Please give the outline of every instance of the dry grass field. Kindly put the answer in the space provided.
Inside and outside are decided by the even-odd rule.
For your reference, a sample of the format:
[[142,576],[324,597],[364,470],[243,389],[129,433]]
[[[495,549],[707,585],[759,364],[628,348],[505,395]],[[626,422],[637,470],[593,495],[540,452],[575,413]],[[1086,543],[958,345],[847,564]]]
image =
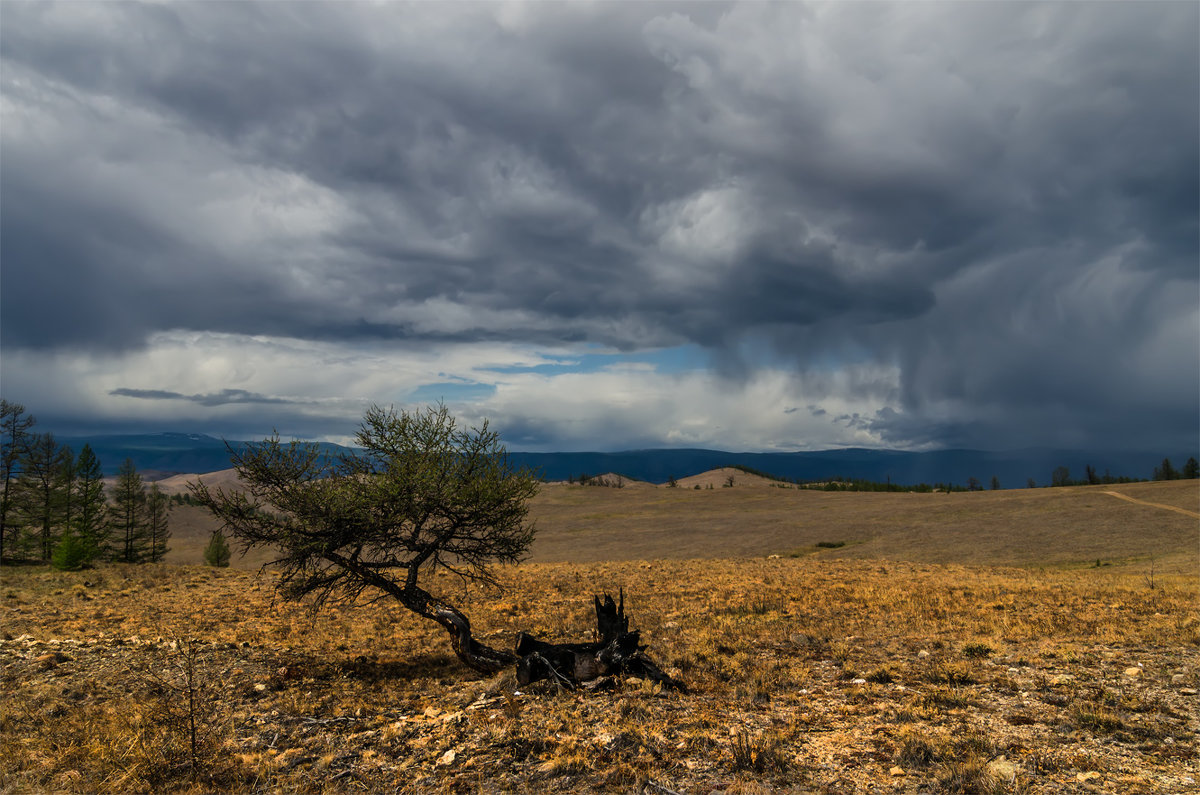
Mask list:
[[[474,590],[448,576],[429,584],[465,609],[483,640],[504,647],[525,629],[551,640],[587,640],[591,630],[591,594],[624,588],[629,613],[659,665],[688,682],[688,693],[665,692],[633,679],[598,692],[564,692],[545,682],[519,691],[510,673],[485,681],[456,663],[442,630],[385,601],[312,612],[274,600],[270,575],[189,565],[111,566],[71,574],[35,568],[2,571],[0,788],[13,792],[460,792],[1165,793],[1199,792],[1200,536],[1197,482],[961,494],[832,494],[785,489],[737,476],[733,488],[608,488],[549,485],[533,504],[540,530],[531,562],[504,571],[505,593]],[[201,517],[176,508],[175,554],[208,531]]]

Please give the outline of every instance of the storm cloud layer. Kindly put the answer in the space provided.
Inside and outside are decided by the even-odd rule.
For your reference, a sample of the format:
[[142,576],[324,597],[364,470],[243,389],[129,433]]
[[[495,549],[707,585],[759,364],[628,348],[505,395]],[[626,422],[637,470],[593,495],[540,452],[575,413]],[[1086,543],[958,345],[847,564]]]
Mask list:
[[[491,416],[514,445],[540,449],[688,444],[774,450],[854,444],[903,447],[1053,445],[1194,448],[1200,428],[1200,106],[1200,7],[1193,3],[1107,4],[663,4],[6,3],[0,6],[0,325],[5,395],[58,418],[112,424],[201,422],[195,431],[345,434],[365,402],[408,404],[444,397],[468,416]],[[671,365],[671,351],[689,351],[687,367]]]

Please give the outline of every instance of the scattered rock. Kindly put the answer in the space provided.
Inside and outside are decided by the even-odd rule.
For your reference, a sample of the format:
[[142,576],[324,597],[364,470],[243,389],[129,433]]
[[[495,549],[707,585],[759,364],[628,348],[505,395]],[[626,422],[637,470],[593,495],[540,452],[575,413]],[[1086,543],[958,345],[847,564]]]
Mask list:
[[922,649],[923,650],[918,651],[917,656],[920,659],[925,659],[930,656],[930,652],[926,650]]
[[440,756],[436,764],[439,766],[449,766],[456,760],[456,753],[452,748]]
[[45,669],[49,669],[57,667],[61,663],[67,662],[73,660],[70,656],[60,652],[49,653],[43,654],[35,658],[35,661],[41,665]]
[[1124,670],[1124,675],[1133,678],[1138,678],[1142,676],[1142,669],[1137,667],[1130,667]]
[[894,766],[890,769],[889,774],[894,777],[902,777],[906,775],[906,771],[901,767],[897,766]]
[[1184,688],[1180,690],[1181,694],[1185,696],[1193,696],[1197,695],[1198,691],[1192,688]]
[[1171,678],[1171,683],[1175,685],[1180,685],[1186,683],[1186,677],[1182,674],[1174,674]]
[[1104,777],[1098,772],[1094,771],[1080,772],[1076,776],[1076,781],[1085,784],[1089,784],[1099,782]]

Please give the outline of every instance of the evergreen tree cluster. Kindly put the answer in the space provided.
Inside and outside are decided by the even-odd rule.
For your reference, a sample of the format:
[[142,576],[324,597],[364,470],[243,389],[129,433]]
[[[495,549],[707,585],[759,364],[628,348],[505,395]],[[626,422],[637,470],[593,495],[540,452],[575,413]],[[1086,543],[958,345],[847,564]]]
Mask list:
[[148,489],[129,459],[120,469],[115,486],[106,495],[101,464],[88,444],[76,454],[67,446],[58,444],[51,433],[34,432],[36,421],[21,404],[0,401],[0,563],[50,563],[60,569],[79,569],[101,560],[135,563],[160,561],[168,550],[170,499],[153,484]]

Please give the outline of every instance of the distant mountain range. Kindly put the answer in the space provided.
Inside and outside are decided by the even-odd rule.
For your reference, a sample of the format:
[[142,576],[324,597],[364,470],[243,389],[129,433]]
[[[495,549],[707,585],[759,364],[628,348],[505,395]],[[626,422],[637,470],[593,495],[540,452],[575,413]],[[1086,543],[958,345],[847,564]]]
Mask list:
[[[724,466],[743,466],[789,480],[816,481],[840,477],[908,485],[941,483],[965,485],[972,476],[987,487],[995,476],[1003,488],[1024,487],[1030,477],[1039,485],[1048,485],[1055,467],[1068,466],[1072,478],[1082,478],[1088,465],[1102,475],[1148,478],[1167,455],[1178,469],[1193,452],[1170,450],[1163,453],[1034,449],[1012,451],[946,450],[919,452],[850,448],[812,452],[754,453],[698,449],[654,449],[606,453],[593,452],[509,453],[511,461],[538,471],[546,480],[563,480],[585,474],[618,473],[628,478],[660,483]],[[127,457],[150,479],[182,473],[206,473],[231,467],[226,441],[199,434],[161,433],[60,438],[77,452],[85,443],[91,446],[107,474],[114,474]],[[348,448],[322,442],[322,448],[330,453],[348,452]],[[230,442],[235,448],[245,442]]]

